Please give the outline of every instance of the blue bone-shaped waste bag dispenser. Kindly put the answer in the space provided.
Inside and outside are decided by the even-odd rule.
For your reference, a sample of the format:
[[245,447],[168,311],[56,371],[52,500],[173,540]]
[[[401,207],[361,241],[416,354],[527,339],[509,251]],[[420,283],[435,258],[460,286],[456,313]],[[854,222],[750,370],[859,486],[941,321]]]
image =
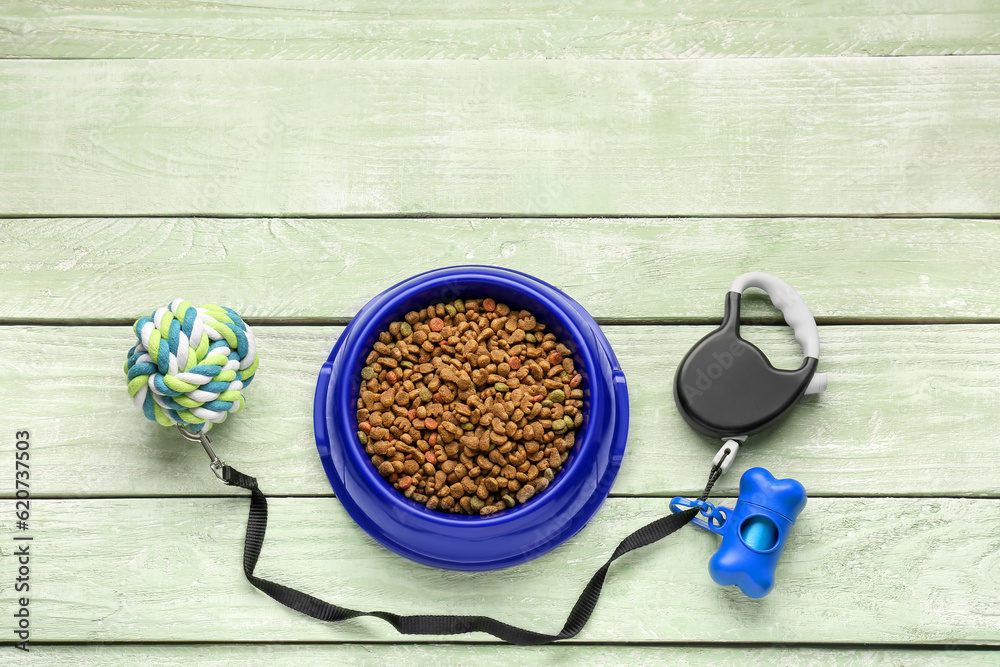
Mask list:
[[735,508],[716,507],[704,501],[692,501],[679,497],[671,500],[671,509],[676,512],[698,505],[707,519],[693,519],[693,524],[722,536],[722,543],[710,561],[709,568],[712,579],[720,585],[735,585],[750,598],[762,598],[774,588],[776,568],[792,525],[806,504],[807,496],[804,487],[794,479],[777,479],[767,470],[757,467],[745,471],[740,482],[740,491]]

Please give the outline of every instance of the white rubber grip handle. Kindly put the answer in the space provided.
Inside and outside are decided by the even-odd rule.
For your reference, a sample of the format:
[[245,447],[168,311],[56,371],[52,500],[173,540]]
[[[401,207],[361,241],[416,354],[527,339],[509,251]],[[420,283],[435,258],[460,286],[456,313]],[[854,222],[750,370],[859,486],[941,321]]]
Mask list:
[[818,329],[810,309],[794,288],[776,276],[761,272],[750,272],[737,277],[730,287],[730,291],[743,293],[747,288],[756,287],[767,293],[771,301],[782,313],[786,322],[791,328],[806,357],[819,358],[819,338]]

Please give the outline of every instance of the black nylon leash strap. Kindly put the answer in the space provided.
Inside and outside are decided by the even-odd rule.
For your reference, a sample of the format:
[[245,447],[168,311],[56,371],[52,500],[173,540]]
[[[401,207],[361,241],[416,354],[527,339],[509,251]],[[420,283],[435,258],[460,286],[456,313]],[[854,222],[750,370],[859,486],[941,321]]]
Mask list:
[[[383,611],[363,612],[334,605],[302,592],[258,577],[254,574],[266,532],[268,510],[266,497],[259,489],[255,478],[243,474],[226,465],[221,473],[224,483],[251,491],[251,502],[245,542],[243,565],[245,576],[251,584],[281,604],[318,620],[334,622],[366,616],[379,618],[389,623],[402,634],[419,635],[450,635],[474,632],[485,632],[511,644],[524,645],[544,644],[576,636],[586,624],[597,604],[609,569],[613,562],[625,554],[663,539],[688,523],[699,513],[698,507],[663,517],[633,532],[620,543],[610,558],[592,577],[575,604],[562,630],[557,634],[546,634],[516,627],[489,617],[474,615],[417,615],[403,616]],[[714,465],[701,500],[705,500],[722,471]]]

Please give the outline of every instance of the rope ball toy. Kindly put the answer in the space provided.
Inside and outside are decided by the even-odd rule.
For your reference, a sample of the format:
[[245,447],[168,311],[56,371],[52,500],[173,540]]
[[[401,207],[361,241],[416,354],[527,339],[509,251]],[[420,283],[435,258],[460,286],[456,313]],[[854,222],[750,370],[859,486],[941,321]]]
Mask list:
[[242,391],[252,382],[258,363],[254,334],[239,315],[230,308],[213,305],[198,307],[177,298],[167,306],[159,308],[149,317],[140,317],[132,327],[139,342],[129,351],[125,367],[129,394],[148,419],[165,426],[177,426],[191,440],[203,439],[214,424],[220,423],[244,407],[245,401]]

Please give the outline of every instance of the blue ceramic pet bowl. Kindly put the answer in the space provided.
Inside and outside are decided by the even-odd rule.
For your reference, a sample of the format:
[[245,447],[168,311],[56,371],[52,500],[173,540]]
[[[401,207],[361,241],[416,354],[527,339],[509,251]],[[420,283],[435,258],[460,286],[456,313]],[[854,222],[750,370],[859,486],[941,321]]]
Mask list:
[[[388,549],[422,564],[456,570],[488,570],[520,564],[547,552],[577,533],[593,515],[608,494],[624,454],[629,416],[626,380],[609,343],[591,316],[576,302],[552,286],[523,273],[486,266],[461,266],[434,270],[413,277],[390,288],[367,303],[345,329],[319,374],[314,403],[314,430],[320,457],[335,493],[347,511],[362,529]],[[435,302],[487,297],[530,312],[573,351],[574,364],[584,378],[584,419],[566,464],[547,489],[525,504],[487,516],[454,515],[429,509],[406,498],[381,477],[357,439],[356,409],[363,363],[380,332],[412,310],[419,310]]]

